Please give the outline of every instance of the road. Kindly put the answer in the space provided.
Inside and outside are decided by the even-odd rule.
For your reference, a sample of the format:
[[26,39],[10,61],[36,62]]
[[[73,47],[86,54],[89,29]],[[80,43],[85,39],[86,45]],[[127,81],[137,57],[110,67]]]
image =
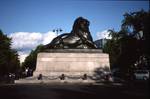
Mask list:
[[97,84],[93,85],[83,84],[67,84],[63,83],[65,84],[14,84],[0,85],[0,98],[3,99],[149,99],[148,90],[149,92],[148,87],[139,87],[132,85],[128,86],[117,84]]

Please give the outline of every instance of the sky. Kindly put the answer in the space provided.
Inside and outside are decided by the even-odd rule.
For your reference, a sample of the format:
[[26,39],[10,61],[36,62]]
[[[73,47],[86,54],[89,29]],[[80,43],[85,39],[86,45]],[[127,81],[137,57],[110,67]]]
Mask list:
[[136,0],[138,1],[132,0],[98,0],[0,0],[0,29],[6,34],[10,37],[12,38],[12,48],[17,49],[20,55],[25,55],[24,57],[33,49],[39,44],[46,44],[50,42],[53,38],[57,36],[56,33],[52,32],[53,29],[57,29],[60,28],[63,30],[62,33],[70,33],[73,24],[75,19],[81,16],[89,20],[90,22],[90,31],[92,35],[94,40],[96,40],[103,37],[104,35],[102,34],[107,33],[108,28],[109,29],[115,29],[117,32],[120,28],[120,26],[123,19],[123,14],[127,12],[133,12],[138,11],[142,9],[148,11],[149,7],[149,1],[144,0]]

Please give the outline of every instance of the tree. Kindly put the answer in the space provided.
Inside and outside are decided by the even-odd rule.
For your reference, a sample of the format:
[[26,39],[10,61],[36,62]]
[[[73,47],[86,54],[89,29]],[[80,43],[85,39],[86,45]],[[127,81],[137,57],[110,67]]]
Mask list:
[[36,68],[36,66],[37,54],[45,49],[43,45],[38,45],[40,46],[37,46],[35,50],[32,50],[28,56],[27,56],[25,60],[22,64],[22,66],[25,70],[25,68],[30,68],[28,69],[32,70],[32,73]]
[[[137,58],[136,63],[140,63],[139,62],[139,61],[143,61],[143,63],[146,63],[143,65],[139,65],[141,66],[145,66],[146,65],[149,70],[150,68],[150,50],[149,52],[150,44],[149,45],[150,40],[149,25],[150,11],[147,11],[147,12],[143,10],[141,10],[141,11],[129,13],[127,13],[123,16],[125,17],[122,24],[122,28],[126,28],[128,30],[132,30],[132,34],[135,38],[136,36],[137,42],[137,49],[135,50],[138,50],[139,56]],[[144,60],[140,57],[146,58]],[[138,64],[137,65],[139,66]]]
[[[121,30],[118,32],[117,32],[113,30],[109,30],[111,35],[112,39],[107,42],[104,48],[104,52],[106,52],[110,54],[110,57],[111,67],[117,67],[120,69],[123,76],[128,73],[128,74],[133,72],[132,71],[135,65],[139,60],[141,56],[146,56],[147,59],[146,60],[149,65],[150,56],[148,48],[149,47],[148,43],[150,38],[150,34],[148,28],[148,24],[149,14],[150,16],[149,12],[146,12],[142,10],[141,11],[130,13],[126,13],[124,16],[124,20],[122,21]],[[140,34],[143,33],[143,35]]]
[[12,49],[11,49],[10,45],[11,47],[11,39],[9,38],[5,35],[4,35],[2,31],[0,29],[0,76],[9,75],[7,74],[12,73],[16,74],[18,72],[20,65],[19,58],[18,60],[18,55],[16,51]]
[[150,53],[148,49],[149,47],[150,49],[150,45],[148,44],[150,41],[149,25],[150,12],[148,12],[150,11],[146,12],[143,10],[141,10],[141,11],[129,13],[126,13],[124,16],[124,20],[121,22],[123,22],[122,24],[122,28],[124,28],[128,30],[132,30],[133,37],[134,36],[138,37],[139,42],[139,46],[143,46],[140,48],[144,48],[139,50],[143,51],[143,53],[150,55]]

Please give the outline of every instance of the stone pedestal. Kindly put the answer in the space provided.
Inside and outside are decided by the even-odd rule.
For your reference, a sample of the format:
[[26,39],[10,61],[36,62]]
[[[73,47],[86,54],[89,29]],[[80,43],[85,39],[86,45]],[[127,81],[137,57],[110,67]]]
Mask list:
[[33,75],[36,76],[37,76],[40,74],[42,74],[44,76],[59,76],[63,74],[70,76],[78,76],[86,74],[89,75],[93,75],[95,71],[99,68],[110,68],[109,57],[109,55],[104,53],[99,49],[52,49],[44,52],[40,52],[37,57],[37,60],[36,69]]

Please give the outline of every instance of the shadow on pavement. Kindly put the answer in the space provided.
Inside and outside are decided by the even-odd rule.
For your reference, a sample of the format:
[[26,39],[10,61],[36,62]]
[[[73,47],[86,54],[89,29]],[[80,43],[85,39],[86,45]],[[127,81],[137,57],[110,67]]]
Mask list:
[[3,97],[3,99],[149,99],[148,91],[148,86],[144,86],[142,87],[138,85],[122,85],[104,84],[99,84],[91,85],[85,84],[87,85],[81,84],[69,84],[63,83],[65,84],[20,84],[4,85],[0,85],[0,97]]

